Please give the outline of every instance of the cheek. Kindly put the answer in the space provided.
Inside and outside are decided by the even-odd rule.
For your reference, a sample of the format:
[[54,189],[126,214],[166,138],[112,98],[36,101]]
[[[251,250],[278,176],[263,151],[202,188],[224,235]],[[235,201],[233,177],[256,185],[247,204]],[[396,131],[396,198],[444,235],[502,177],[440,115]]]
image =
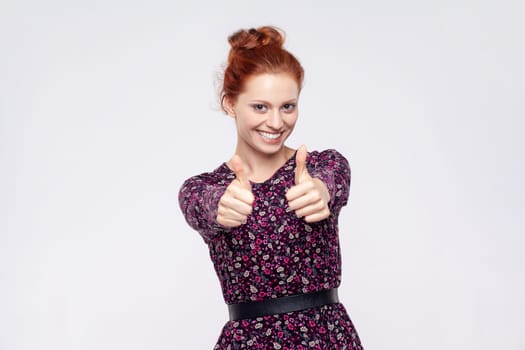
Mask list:
[[251,118],[244,116],[237,116],[236,121],[237,128],[239,131],[253,128],[255,126],[253,122],[253,118]]
[[291,127],[293,127],[296,123],[298,118],[298,114],[294,114],[294,115],[289,116],[289,118],[287,118],[287,124]]

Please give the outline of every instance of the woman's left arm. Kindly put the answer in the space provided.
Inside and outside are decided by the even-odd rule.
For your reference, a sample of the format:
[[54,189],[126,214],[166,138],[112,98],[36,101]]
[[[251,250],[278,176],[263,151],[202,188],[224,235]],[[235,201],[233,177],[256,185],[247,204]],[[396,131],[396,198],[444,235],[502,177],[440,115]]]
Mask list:
[[298,150],[296,156],[295,184],[286,194],[288,201],[289,208],[295,211],[297,217],[304,217],[305,221],[310,222],[317,222],[327,218],[332,214],[337,214],[343,206],[347,203],[350,181],[350,169],[347,160],[341,154],[334,150],[327,150],[323,152],[313,152],[308,156],[305,146],[301,146]]
[[327,187],[330,197],[328,205],[331,213],[338,213],[348,202],[351,178],[351,171],[348,160],[340,153],[332,148],[324,151],[311,153],[307,164],[310,173],[312,177],[320,179]]

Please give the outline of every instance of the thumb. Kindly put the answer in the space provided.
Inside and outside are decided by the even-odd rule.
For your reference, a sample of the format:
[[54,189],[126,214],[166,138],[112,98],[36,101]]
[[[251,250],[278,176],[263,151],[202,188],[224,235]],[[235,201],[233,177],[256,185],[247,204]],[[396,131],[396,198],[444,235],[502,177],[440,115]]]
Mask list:
[[298,149],[296,153],[296,158],[295,179],[295,185],[299,184],[303,179],[304,181],[305,176],[309,176],[306,166],[307,150],[305,146],[306,145],[301,145]]
[[251,187],[250,185],[244,169],[244,165],[241,158],[237,155],[234,155],[230,161],[231,167],[234,172],[237,179],[241,184],[244,188],[250,189]]

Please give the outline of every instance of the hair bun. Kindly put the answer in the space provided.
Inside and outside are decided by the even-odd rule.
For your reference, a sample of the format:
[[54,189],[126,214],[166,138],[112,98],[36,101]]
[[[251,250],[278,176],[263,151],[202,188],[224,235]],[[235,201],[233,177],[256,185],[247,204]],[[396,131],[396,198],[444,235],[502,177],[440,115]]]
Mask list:
[[228,39],[232,50],[253,49],[259,47],[270,45],[280,47],[282,47],[284,42],[284,35],[282,31],[274,27],[266,26],[255,29],[253,28],[247,30],[240,30],[231,35]]

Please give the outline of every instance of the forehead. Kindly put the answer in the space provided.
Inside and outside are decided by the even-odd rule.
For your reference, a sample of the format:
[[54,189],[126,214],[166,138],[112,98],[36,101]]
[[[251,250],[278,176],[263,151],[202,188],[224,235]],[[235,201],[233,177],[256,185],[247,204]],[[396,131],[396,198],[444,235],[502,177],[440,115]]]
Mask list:
[[239,96],[240,99],[257,99],[271,101],[284,101],[298,98],[299,92],[299,87],[295,80],[290,74],[284,73],[280,73],[270,74],[266,73],[252,76],[245,82],[244,91]]

